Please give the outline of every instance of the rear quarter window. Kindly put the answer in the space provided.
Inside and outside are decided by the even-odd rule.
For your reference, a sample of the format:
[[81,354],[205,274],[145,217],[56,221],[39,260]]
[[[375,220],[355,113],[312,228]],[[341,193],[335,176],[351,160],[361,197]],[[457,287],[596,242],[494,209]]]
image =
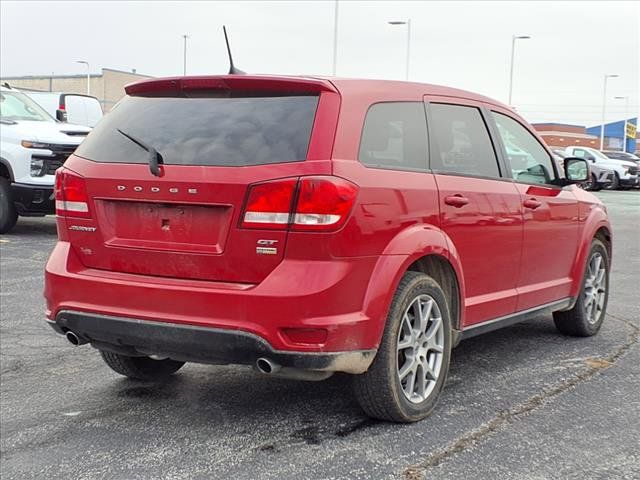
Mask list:
[[121,134],[118,129],[154,147],[161,155],[165,164],[212,166],[245,166],[300,161],[305,161],[319,96],[216,96],[212,95],[195,98],[175,97],[146,97],[132,96],[126,97],[102,120],[76,151],[79,156],[99,162],[126,163],[145,163],[149,160],[147,152]]
[[427,170],[427,134],[425,110],[422,102],[389,102],[375,104],[370,107],[366,115],[359,150],[359,161],[367,166],[400,170]]

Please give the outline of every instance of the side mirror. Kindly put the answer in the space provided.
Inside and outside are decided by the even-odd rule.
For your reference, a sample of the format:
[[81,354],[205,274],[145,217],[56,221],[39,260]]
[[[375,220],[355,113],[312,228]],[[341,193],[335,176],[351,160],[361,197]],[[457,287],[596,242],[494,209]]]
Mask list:
[[568,157],[564,159],[564,168],[566,183],[578,183],[586,181],[589,179],[589,168],[587,163],[585,159],[574,157]]
[[595,157],[591,155],[587,155],[586,158],[587,160],[591,162],[595,162]]
[[66,111],[61,109],[57,109],[56,112],[56,119],[61,122],[67,122],[68,116],[67,118],[67,113]]

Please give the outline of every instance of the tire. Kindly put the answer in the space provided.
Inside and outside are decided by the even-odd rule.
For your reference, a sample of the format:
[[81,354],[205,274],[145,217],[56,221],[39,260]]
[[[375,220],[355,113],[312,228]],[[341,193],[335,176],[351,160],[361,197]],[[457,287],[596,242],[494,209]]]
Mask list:
[[18,216],[12,197],[10,183],[8,179],[4,177],[0,177],[0,234],[8,233],[16,224]]
[[614,175],[611,183],[607,185],[604,189],[607,190],[617,190],[619,187],[620,181],[619,176],[617,172],[614,172]]
[[577,184],[578,187],[582,189],[588,191],[593,191],[596,184],[595,174],[594,176],[592,173],[590,179],[584,182]]
[[[354,392],[357,400],[366,414],[377,419],[398,422],[414,422],[422,419],[429,415],[435,406],[448,374],[451,350],[451,320],[447,300],[443,291],[436,281],[427,275],[416,272],[406,272],[397,289],[393,299],[377,355],[368,371],[354,377]],[[430,312],[431,317],[425,322],[415,322],[416,302],[419,302],[425,313]],[[420,329],[424,333],[432,332],[431,341],[415,328],[421,323],[426,326]],[[402,348],[398,342],[403,339],[408,344],[415,344],[419,348],[409,347]],[[410,371],[401,381],[401,370]],[[420,362],[412,362],[412,358],[418,358]],[[427,365],[431,378],[427,379]],[[441,320],[437,329],[438,323],[436,319],[438,315]],[[429,310],[429,302],[433,302]],[[414,400],[408,399],[410,394]]]
[[[599,239],[594,239],[588,256],[579,296],[573,308],[567,311],[553,312],[554,322],[558,330],[565,335],[585,337],[594,335],[599,331],[605,317],[609,293],[609,275],[610,265],[608,252],[604,244]],[[602,270],[596,267],[598,257],[602,266]],[[596,270],[596,277],[592,276]]]
[[596,177],[595,174],[592,174],[592,180],[591,187],[587,190],[594,191],[599,191],[602,189],[602,185],[598,182]]
[[101,356],[107,365],[115,372],[132,379],[141,380],[154,380],[165,379],[180,369],[186,363],[169,359],[157,360],[147,357],[135,357],[127,356],[107,351],[100,351]]

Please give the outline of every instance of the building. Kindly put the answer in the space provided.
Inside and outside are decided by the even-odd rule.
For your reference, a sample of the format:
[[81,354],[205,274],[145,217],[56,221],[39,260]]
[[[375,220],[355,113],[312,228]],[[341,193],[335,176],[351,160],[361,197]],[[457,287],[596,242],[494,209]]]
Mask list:
[[533,126],[549,147],[565,148],[569,146],[585,146],[595,148],[599,148],[599,137],[593,135],[587,132],[586,126],[582,126],[556,123],[541,123],[537,124],[533,124]]
[[[100,74],[90,74],[90,94],[98,98],[102,105],[105,112],[110,110],[113,105],[125,95],[124,86],[137,81],[152,77],[139,74],[134,70],[130,72],[104,68]],[[86,94],[87,90],[87,74],[77,75],[57,75],[4,77],[0,78],[0,83],[8,83],[11,87],[36,90]]]
[[[604,129],[604,150],[623,150],[623,134],[625,127],[625,120],[605,124]],[[637,118],[631,118],[627,120],[626,151],[632,153],[636,151],[638,146],[637,139],[638,137],[636,129],[637,122]],[[601,126],[598,125],[593,127],[588,128],[587,131],[589,134],[597,136],[599,139]],[[598,149],[599,147],[599,140],[598,141]]]

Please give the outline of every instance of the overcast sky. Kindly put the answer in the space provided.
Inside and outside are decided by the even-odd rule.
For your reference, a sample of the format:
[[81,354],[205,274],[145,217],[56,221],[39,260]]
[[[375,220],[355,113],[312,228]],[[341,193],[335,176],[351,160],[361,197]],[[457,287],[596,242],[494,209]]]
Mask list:
[[[511,40],[512,34],[529,35],[533,38],[517,42],[512,104],[531,122],[552,121],[591,125],[600,123],[604,73],[620,75],[610,80],[607,97],[607,122],[624,118],[625,100],[614,100],[613,96],[629,96],[631,114],[636,117],[640,100],[639,2],[394,2],[341,0],[339,4],[338,76],[399,79],[405,78],[406,27],[386,25],[388,20],[412,20],[410,80],[459,87],[507,102]],[[334,1],[232,2],[118,2],[0,1],[0,72],[1,76],[84,73],[84,67],[74,60],[89,60],[92,72],[99,73],[101,67],[130,70],[155,76],[182,74],[183,34],[188,34],[188,74],[225,74],[228,67],[221,26],[228,25],[236,66],[250,73],[331,74],[333,53]]]

